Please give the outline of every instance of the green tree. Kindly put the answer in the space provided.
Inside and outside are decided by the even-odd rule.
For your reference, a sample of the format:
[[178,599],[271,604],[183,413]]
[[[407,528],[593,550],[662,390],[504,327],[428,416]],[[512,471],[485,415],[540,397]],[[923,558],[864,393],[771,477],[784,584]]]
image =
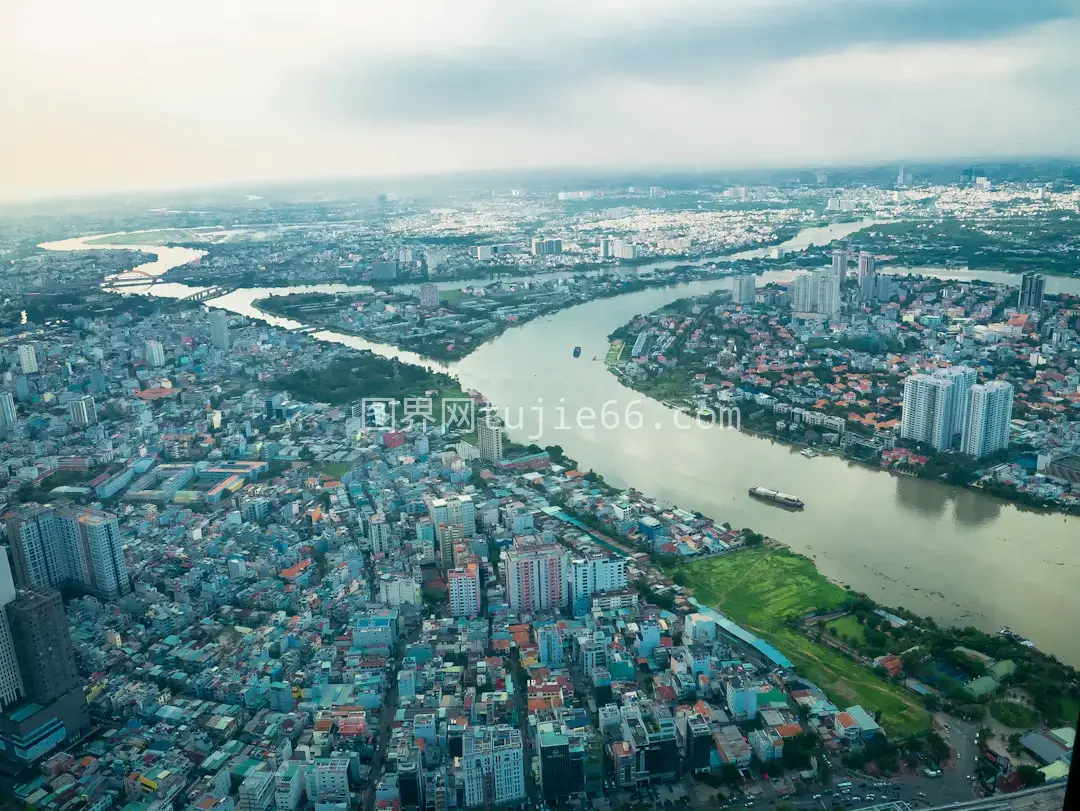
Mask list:
[[1042,771],[1030,765],[1025,764],[1017,767],[1017,776],[1024,787],[1030,787],[1039,785],[1045,782],[1045,776]]

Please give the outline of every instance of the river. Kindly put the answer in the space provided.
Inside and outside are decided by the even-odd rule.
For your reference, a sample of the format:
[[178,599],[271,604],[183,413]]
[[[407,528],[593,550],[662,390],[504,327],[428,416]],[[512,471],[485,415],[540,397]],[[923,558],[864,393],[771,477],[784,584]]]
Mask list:
[[[1028,511],[974,491],[876,471],[828,455],[807,460],[792,448],[727,428],[676,424],[676,413],[622,385],[603,365],[608,333],[640,313],[647,313],[676,298],[708,292],[731,284],[727,279],[694,282],[585,303],[510,330],[457,363],[444,367],[410,353],[325,330],[312,336],[447,370],[508,412],[516,441],[558,444],[584,468],[592,468],[614,484],[633,487],[665,501],[768,534],[814,559],[822,574],[864,592],[885,605],[903,607],[949,624],[972,625],[991,633],[1004,624],[1070,664],[1080,666],[1080,638],[1062,617],[1080,616],[1080,519]],[[290,328],[298,324],[255,311],[251,301],[272,293],[361,290],[368,288],[325,285],[317,287],[240,290],[213,301],[211,305]],[[747,497],[748,487],[762,485],[799,495],[808,507],[793,514]],[[867,224],[855,223],[805,230],[783,247],[789,251],[843,237]],[[135,271],[160,273],[162,264],[181,265],[203,254],[195,249],[146,247],[158,260]],[[893,273],[922,272],[949,278],[1018,283],[1018,277],[990,272],[894,268]],[[124,289],[178,297],[194,291],[181,284]],[[1047,291],[1080,292],[1080,280],[1047,277]],[[44,245],[53,249],[86,249],[82,239]],[[790,280],[791,272],[763,273],[761,282]],[[586,408],[596,412],[595,425],[585,428]],[[582,346],[581,358],[572,358],[572,347]],[[601,411],[611,427],[600,425]]]

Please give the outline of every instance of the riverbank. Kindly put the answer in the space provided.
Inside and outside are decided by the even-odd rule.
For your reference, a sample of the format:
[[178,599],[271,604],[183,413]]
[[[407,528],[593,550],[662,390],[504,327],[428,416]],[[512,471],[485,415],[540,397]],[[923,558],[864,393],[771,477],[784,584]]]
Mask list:
[[[841,707],[856,702],[872,713],[878,712],[887,733],[909,735],[929,728],[929,713],[940,708],[975,720],[984,719],[996,696],[1006,690],[995,683],[1009,672],[1008,690],[1022,690],[1030,696],[1039,722],[1052,726],[1074,723],[1080,702],[1077,671],[1010,634],[989,634],[969,628],[941,628],[931,620],[898,608],[890,608],[824,577],[811,560],[770,539],[764,546],[746,548],[728,554],[664,567],[675,583],[690,590],[696,598],[762,636],[790,659],[799,674],[817,683]],[[988,692],[968,686],[976,679],[982,679],[997,673]],[[893,672],[873,666],[873,660],[903,653],[896,661],[887,661]]]

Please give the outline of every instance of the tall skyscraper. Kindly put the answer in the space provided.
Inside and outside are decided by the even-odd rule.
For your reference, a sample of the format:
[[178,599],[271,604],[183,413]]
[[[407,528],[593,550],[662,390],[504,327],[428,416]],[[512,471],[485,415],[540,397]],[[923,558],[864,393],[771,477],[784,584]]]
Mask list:
[[21,700],[24,688],[18,663],[15,645],[8,621],[6,608],[16,599],[16,592],[6,554],[0,549],[0,710],[10,706]]
[[503,458],[504,450],[504,436],[505,428],[502,422],[497,416],[487,415],[478,423],[477,434],[480,458],[490,462],[497,462]]
[[859,300],[864,303],[873,301],[876,293],[876,257],[871,252],[861,251],[859,255],[857,276],[859,288]]
[[88,394],[70,401],[69,406],[69,414],[72,424],[76,427],[84,427],[95,424],[97,420],[96,403],[94,398]]
[[1003,381],[992,381],[982,385],[976,385],[971,388],[971,408],[962,443],[962,452],[977,458],[990,455],[1007,448],[1009,443],[1009,427],[1012,417],[1013,397],[1014,393],[1013,386]]
[[967,424],[971,401],[971,390],[977,379],[975,371],[961,366],[938,370],[933,374],[912,374],[905,380],[904,395],[901,423],[901,437],[925,443],[940,451],[952,450],[960,437],[964,435]]
[[230,347],[230,341],[228,323],[228,316],[226,311],[216,309],[211,311],[209,317],[211,341],[214,347],[227,351]]
[[0,427],[5,427],[10,426],[16,423],[18,418],[14,398],[11,392],[4,391],[0,393]]
[[18,353],[21,370],[23,374],[33,374],[39,371],[36,353],[36,348],[34,344],[24,344],[19,346]]
[[1045,282],[1044,276],[1037,273],[1029,272],[1022,275],[1018,298],[1018,309],[1024,312],[1038,312],[1043,305]]
[[609,237],[601,237],[599,244],[599,257],[602,259],[612,258],[614,254],[613,251],[613,239]]
[[736,304],[750,304],[754,303],[756,292],[756,277],[752,274],[744,274],[735,277],[733,289],[733,299]]
[[476,534],[476,521],[475,506],[470,495],[454,494],[441,498],[426,498],[430,518],[435,530],[435,538],[438,545],[438,556],[440,568],[445,572],[454,568],[453,547],[455,543]]
[[153,340],[149,340],[145,342],[145,353],[147,364],[151,367],[155,368],[163,366],[165,362],[165,358],[163,346],[159,341]]
[[54,589],[37,588],[19,591],[15,600],[7,606],[7,613],[26,698],[38,704],[48,705],[80,686],[73,647],[60,593]]
[[833,274],[843,280],[847,275],[848,255],[845,250],[832,250],[832,261],[831,270]]
[[130,591],[130,579],[122,548],[120,531],[115,516],[99,511],[34,506],[19,509],[6,520],[15,566],[15,579],[20,588],[76,586],[94,593],[105,599],[113,599]]

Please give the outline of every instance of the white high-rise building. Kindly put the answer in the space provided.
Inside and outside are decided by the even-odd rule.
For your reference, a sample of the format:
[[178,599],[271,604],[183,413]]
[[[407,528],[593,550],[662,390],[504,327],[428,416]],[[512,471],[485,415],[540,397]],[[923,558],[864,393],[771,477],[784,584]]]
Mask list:
[[147,340],[144,347],[146,360],[148,365],[153,368],[162,367],[165,363],[165,357],[163,345],[159,341],[153,340]]
[[1012,416],[1014,390],[1012,385],[1003,381],[992,381],[982,385],[976,385],[970,388],[971,400],[970,414],[963,437],[962,448],[963,453],[977,458],[990,455],[1007,448],[1009,443],[1009,427]]
[[505,552],[502,557],[506,580],[508,601],[513,610],[521,612],[555,612],[567,606],[569,599],[568,576],[568,552],[560,545],[541,541],[534,536],[518,538],[513,547]]
[[6,520],[15,566],[15,577],[20,587],[43,586],[58,588],[65,585],[78,585],[106,599],[113,599],[130,591],[130,580],[123,552],[119,527],[114,515],[89,509],[34,507],[18,510]]
[[639,254],[638,246],[628,241],[618,239],[613,241],[612,250],[612,254],[616,259],[625,260],[632,260],[638,258]]
[[598,553],[585,558],[577,558],[570,561],[571,598],[576,605],[579,601],[589,600],[594,593],[624,589],[627,585],[626,564],[624,559]]
[[834,250],[832,253],[832,262],[831,269],[833,274],[843,280],[847,275],[848,255],[845,250]]
[[599,257],[602,259],[613,258],[613,239],[609,237],[602,237],[599,242]]
[[238,791],[237,811],[268,811],[274,801],[277,785],[274,773],[268,770],[250,771],[241,784]]
[[520,730],[508,725],[489,727],[474,727],[467,732],[463,739],[461,762],[465,794],[465,808],[492,807],[516,803],[525,798],[524,753]]
[[840,297],[841,277],[836,276],[832,268],[815,270],[808,273],[801,274],[794,279],[791,290],[792,308],[795,313],[806,314],[815,314],[832,317],[840,311]]
[[368,527],[368,537],[371,547],[372,553],[377,554],[381,553],[385,554],[389,551],[391,535],[391,528],[384,513],[379,512],[371,515],[367,521]]
[[24,344],[19,346],[18,353],[21,371],[25,374],[33,374],[39,371],[36,352],[36,348],[34,344]]
[[7,618],[6,606],[16,599],[16,591],[6,554],[0,550],[0,710],[20,701],[24,694],[24,687],[21,677],[13,638]]
[[96,403],[94,397],[87,395],[74,399],[69,404],[69,414],[72,424],[76,427],[84,427],[95,424],[97,420]]
[[503,458],[504,452],[504,437],[505,429],[503,423],[496,416],[487,416],[478,423],[477,430],[477,435],[480,458],[486,461],[497,462]]
[[876,292],[876,257],[871,252],[863,251],[859,253],[858,268],[859,300],[863,302],[869,302],[873,300]]
[[14,398],[11,392],[5,391],[0,392],[0,427],[5,427],[10,426],[16,423],[18,418]]
[[745,274],[734,278],[733,298],[736,304],[750,304],[754,303],[756,294],[756,277],[752,274]]
[[912,374],[905,380],[904,397],[901,424],[901,437],[925,443],[940,451],[952,450],[958,438],[963,436],[966,429],[971,400],[971,389],[977,379],[976,371],[967,367],[958,366],[938,370],[933,374]]
[[215,309],[210,312],[209,318],[211,342],[217,348],[227,351],[230,347],[230,340],[228,322],[228,313],[223,310]]
[[323,760],[317,760],[313,768],[309,768],[306,777],[307,797],[317,805],[336,803],[350,804],[351,798],[348,779],[349,759],[342,757],[334,757]]

